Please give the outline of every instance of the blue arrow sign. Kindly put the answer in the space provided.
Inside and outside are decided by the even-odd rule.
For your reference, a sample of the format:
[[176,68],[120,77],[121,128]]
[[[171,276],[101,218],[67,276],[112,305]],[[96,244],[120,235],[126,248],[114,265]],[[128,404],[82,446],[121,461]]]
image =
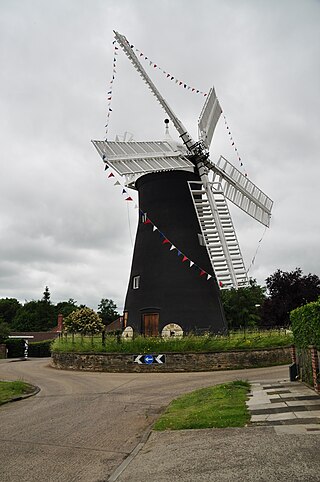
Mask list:
[[154,360],[154,359],[153,355],[145,355],[144,358],[144,363],[147,364],[152,364]]

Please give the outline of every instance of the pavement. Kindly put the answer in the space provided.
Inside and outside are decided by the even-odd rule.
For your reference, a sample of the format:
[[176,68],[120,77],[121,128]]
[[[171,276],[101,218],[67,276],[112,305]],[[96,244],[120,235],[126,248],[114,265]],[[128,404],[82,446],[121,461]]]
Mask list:
[[320,481],[320,396],[300,382],[290,382],[286,380],[253,381],[252,390],[247,405],[251,415],[250,425],[244,428],[238,428],[152,432],[146,443],[141,445],[109,478],[108,482],[140,482],[151,479],[160,482],[223,482],[242,481],[247,482],[268,481],[313,482]]

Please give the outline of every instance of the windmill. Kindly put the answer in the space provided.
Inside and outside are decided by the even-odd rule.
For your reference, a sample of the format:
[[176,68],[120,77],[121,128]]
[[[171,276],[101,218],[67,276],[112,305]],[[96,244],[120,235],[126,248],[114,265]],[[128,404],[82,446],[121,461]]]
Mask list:
[[[158,335],[164,328],[179,327],[185,332],[199,332],[206,331],[221,333],[226,332],[226,324],[220,297],[220,288],[238,288],[247,284],[247,274],[226,199],[230,201],[263,225],[269,226],[273,201],[226,159],[222,155],[216,164],[209,159],[209,149],[216,125],[222,112],[214,87],[208,94],[198,122],[199,140],[194,141],[147,74],[125,36],[114,31],[116,40],[166,113],[166,139],[161,141],[140,142],[126,141],[92,141],[104,162],[124,178],[125,186],[138,191],[140,219],[137,231],[131,270],[124,311],[124,326],[133,328],[134,332],[152,336]],[[161,236],[170,241],[170,251],[177,246],[178,254],[184,253],[183,260],[190,261],[189,268],[182,269],[180,260],[171,258],[166,249],[160,250],[149,225],[149,219],[156,223]],[[168,135],[169,119],[180,134],[181,144],[174,142]],[[192,265],[200,267],[200,279],[196,277]],[[212,180],[207,176],[212,172]]]

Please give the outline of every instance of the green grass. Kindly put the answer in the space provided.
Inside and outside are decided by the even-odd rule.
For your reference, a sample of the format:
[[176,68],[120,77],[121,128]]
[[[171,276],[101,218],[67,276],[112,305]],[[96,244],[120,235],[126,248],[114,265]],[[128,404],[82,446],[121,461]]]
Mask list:
[[243,333],[232,333],[228,336],[214,336],[216,335],[201,336],[189,335],[182,338],[172,338],[168,339],[158,337],[154,338],[138,336],[131,340],[123,340],[119,343],[116,337],[112,336],[106,336],[106,346],[103,348],[100,336],[95,336],[92,345],[91,337],[86,337],[82,340],[80,336],[76,335],[73,342],[70,334],[67,339],[56,339],[52,345],[52,351],[61,352],[86,352],[129,353],[136,354],[182,352],[208,352],[227,351],[241,349],[259,349],[287,346],[293,343],[293,339],[292,334],[283,332],[278,330],[271,331],[262,331],[247,333],[245,337]]
[[162,416],[158,419],[153,428],[158,431],[165,430],[195,429],[237,427],[242,427],[246,425],[250,418],[245,402],[248,398],[248,393],[250,389],[250,384],[245,381],[237,381],[219,385],[194,391],[175,400],[173,400]]
[[18,380],[19,381],[0,381],[0,405],[18,396],[25,394],[31,393],[34,389],[32,386],[22,381]]

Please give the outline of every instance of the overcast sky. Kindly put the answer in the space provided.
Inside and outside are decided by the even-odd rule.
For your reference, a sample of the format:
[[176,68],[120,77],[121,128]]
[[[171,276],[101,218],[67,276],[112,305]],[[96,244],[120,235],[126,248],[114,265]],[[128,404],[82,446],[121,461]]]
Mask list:
[[[197,89],[207,92],[213,84],[249,178],[275,201],[271,226],[259,244],[264,228],[241,211],[233,208],[234,221],[245,262],[249,266],[258,246],[257,256],[249,274],[263,284],[266,277],[279,268],[286,271],[300,266],[304,273],[320,274],[319,158],[320,146],[320,28],[320,2],[316,0],[22,0],[0,0],[0,134],[1,138],[0,193],[0,297],[15,297],[22,301],[41,298],[45,285],[49,286],[53,303],[72,298],[95,309],[102,298],[112,298],[122,310],[129,276],[137,212],[123,200],[121,193],[106,176],[102,162],[91,143],[91,139],[104,139],[107,114],[107,94],[113,66],[113,29],[125,34],[130,42],[163,69]],[[164,134],[163,121],[166,116],[120,49],[117,59],[108,139],[129,130],[136,140],[161,140]],[[159,69],[148,69],[150,74],[179,117],[195,137],[198,117],[205,99],[168,81]],[[222,118],[212,143],[211,160],[216,161],[221,153],[239,168]]]

